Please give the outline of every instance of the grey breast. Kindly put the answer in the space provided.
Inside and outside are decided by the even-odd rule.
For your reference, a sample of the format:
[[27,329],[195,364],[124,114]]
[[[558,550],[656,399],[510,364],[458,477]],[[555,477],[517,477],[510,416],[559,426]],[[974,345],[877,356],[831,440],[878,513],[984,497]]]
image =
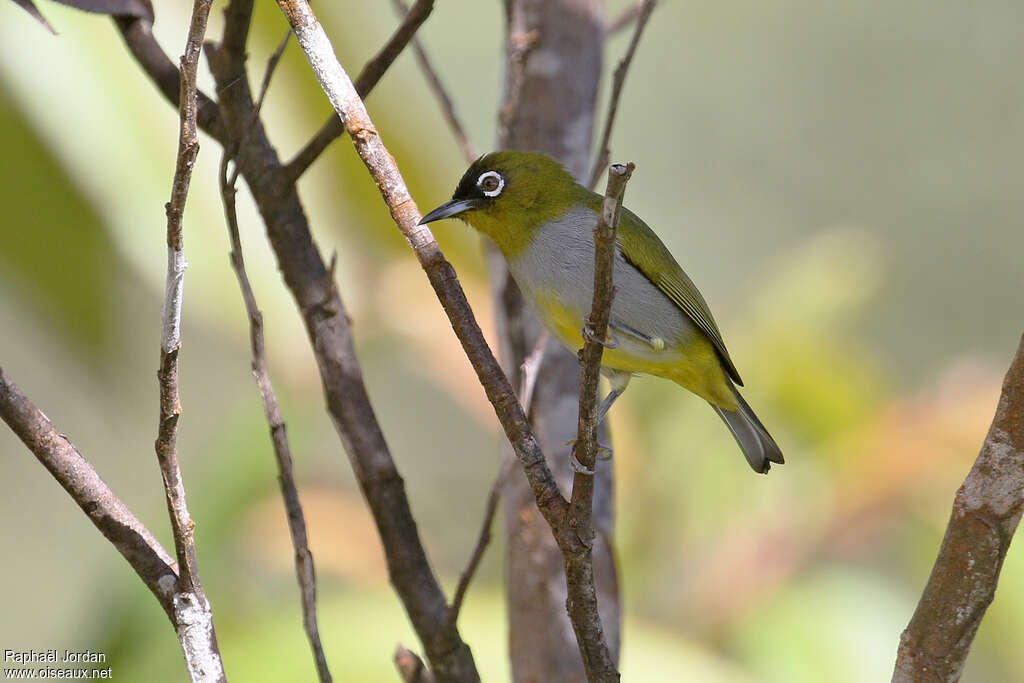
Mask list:
[[[578,312],[581,322],[592,306],[594,269],[594,249],[593,230],[597,223],[597,212],[583,207],[573,209],[540,230],[533,245],[510,264],[510,271],[532,305],[534,289],[538,293],[558,291],[566,305]],[[620,329],[615,332],[629,335],[631,330],[650,339],[659,338],[671,348],[683,343],[695,333],[695,327],[682,311],[642,273],[625,259],[621,249],[617,249],[613,277],[616,293],[612,308],[612,325]],[[654,350],[645,343],[644,355]]]

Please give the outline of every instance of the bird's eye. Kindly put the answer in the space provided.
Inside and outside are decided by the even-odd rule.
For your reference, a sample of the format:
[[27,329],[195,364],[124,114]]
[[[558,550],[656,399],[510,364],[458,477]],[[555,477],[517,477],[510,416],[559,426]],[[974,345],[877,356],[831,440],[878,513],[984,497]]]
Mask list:
[[505,183],[504,179],[500,174],[495,171],[487,171],[478,177],[477,185],[486,197],[496,197],[501,194]]

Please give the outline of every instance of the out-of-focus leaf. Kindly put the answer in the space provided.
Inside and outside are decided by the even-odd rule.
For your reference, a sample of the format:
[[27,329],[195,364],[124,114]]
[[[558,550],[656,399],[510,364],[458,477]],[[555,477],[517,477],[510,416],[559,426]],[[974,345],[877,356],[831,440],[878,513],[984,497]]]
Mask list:
[[112,15],[140,17],[152,21],[154,17],[152,5],[149,0],[55,0],[61,3],[84,11]]
[[31,0],[15,0],[13,1],[21,7],[51,32],[51,33],[56,34],[56,32],[46,19],[42,15],[32,2]]
[[119,314],[113,304],[114,280],[125,272],[96,211],[51,153],[46,144],[19,114],[4,88],[0,84],[0,130],[6,131],[5,154],[18,162],[0,167],[0,185],[3,189],[3,227],[0,231],[0,291],[18,292],[17,298],[49,324],[57,335],[68,341],[68,348],[88,352],[100,349],[108,338],[111,320]]

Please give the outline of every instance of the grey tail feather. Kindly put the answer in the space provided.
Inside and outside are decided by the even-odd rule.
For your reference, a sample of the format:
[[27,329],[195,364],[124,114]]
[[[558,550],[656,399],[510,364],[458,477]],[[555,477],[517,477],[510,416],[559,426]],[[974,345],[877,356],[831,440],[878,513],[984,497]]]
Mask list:
[[780,449],[753,411],[735,388],[732,388],[740,408],[736,411],[726,411],[716,406],[712,406],[728,427],[740,446],[749,464],[755,472],[764,474],[770,470],[770,463],[784,464],[784,459]]

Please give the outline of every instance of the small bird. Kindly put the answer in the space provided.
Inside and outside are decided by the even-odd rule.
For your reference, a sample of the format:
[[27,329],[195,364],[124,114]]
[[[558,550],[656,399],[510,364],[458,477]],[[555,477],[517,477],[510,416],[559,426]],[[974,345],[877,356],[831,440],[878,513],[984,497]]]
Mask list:
[[[617,232],[613,277],[615,289],[601,371],[610,381],[611,390],[599,409],[599,421],[624,390],[634,374],[649,374],[671,380],[707,401],[730,429],[754,472],[767,473],[771,463],[784,463],[781,450],[735,387],[743,384],[705,300],[656,234],[635,214],[623,207]],[[594,231],[604,198],[577,183],[563,166],[543,153],[503,151],[480,156],[465,172],[450,200],[422,217],[421,224],[456,216],[493,240],[504,257],[511,274],[534,312],[555,338],[574,352],[583,345],[581,330],[592,306],[594,267]]]

